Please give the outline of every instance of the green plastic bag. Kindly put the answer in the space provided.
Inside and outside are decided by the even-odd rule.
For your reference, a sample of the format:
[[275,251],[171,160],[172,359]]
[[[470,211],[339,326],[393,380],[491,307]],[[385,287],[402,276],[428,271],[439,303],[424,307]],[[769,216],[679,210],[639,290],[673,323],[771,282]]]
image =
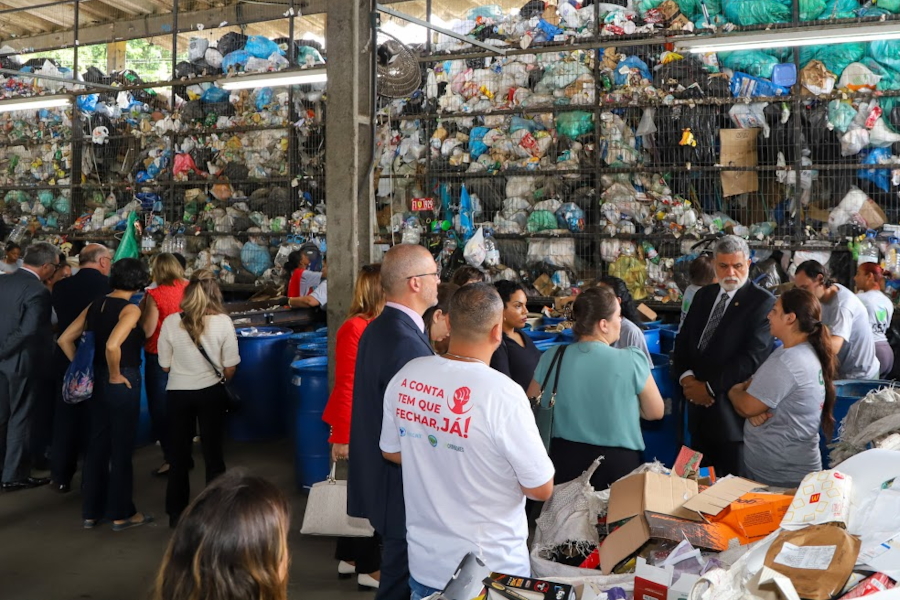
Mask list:
[[573,111],[560,114],[556,119],[556,129],[559,134],[570,138],[574,140],[579,136],[593,131],[593,113],[582,111]]
[[527,222],[527,230],[532,233],[548,230],[555,229],[557,228],[557,222],[555,214],[551,212],[543,210],[535,210],[530,215]]
[[773,71],[775,65],[779,64],[779,59],[767,53],[754,50],[744,50],[746,51],[723,52],[718,53],[719,64],[734,71],[738,71],[766,79],[771,79]]
[[113,263],[124,258],[140,258],[140,246],[137,237],[135,226],[138,216],[135,211],[131,211],[129,214],[124,235],[117,249],[113,259]]

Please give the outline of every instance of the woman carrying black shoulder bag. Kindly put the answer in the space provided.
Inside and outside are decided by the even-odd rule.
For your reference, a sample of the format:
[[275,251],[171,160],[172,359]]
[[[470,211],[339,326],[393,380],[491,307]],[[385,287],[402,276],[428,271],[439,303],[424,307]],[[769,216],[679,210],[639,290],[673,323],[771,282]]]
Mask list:
[[223,443],[226,411],[235,409],[236,396],[231,395],[227,383],[233,376],[240,360],[236,335],[231,318],[225,313],[221,292],[210,270],[201,270],[194,273],[185,291],[181,307],[183,313],[171,315],[163,323],[158,345],[160,366],[169,373],[167,388],[170,441],[172,448],[172,461],[168,479],[166,509],[170,519],[170,526],[174,527],[190,500],[189,472],[195,423],[199,422],[207,484],[224,472]]

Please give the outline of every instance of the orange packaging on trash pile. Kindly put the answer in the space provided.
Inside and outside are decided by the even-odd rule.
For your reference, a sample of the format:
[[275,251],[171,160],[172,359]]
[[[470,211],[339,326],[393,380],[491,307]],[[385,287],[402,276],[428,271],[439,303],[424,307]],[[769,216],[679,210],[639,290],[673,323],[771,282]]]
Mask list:
[[747,538],[755,538],[767,536],[778,528],[781,521],[793,501],[793,496],[761,493],[747,493],[731,503],[723,512],[711,518],[711,521],[725,524]]

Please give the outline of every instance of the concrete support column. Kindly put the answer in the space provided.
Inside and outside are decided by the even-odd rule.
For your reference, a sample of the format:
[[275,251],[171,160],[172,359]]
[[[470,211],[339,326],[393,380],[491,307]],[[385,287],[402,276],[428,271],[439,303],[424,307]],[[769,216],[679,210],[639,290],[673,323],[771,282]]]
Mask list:
[[117,71],[121,71],[126,69],[126,52],[127,42],[121,41],[107,44],[107,74]]
[[[328,282],[329,300],[327,304],[330,354],[333,358],[335,334],[345,318],[351,303],[356,274],[361,266],[371,261],[374,232],[374,191],[369,170],[371,158],[371,57],[374,50],[370,23],[374,0],[335,0],[327,4],[326,41],[328,82],[327,86],[326,133],[326,175]],[[332,358],[330,367],[332,382],[334,362]]]

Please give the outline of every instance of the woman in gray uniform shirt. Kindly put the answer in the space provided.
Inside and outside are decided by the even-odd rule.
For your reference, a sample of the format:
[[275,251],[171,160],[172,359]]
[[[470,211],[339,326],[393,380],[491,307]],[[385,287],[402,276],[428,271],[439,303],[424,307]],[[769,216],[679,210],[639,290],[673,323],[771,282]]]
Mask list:
[[822,306],[812,293],[798,288],[785,292],[777,301],[768,317],[772,335],[784,343],[760,367],[751,380],[734,386],[728,395],[737,413],[748,419],[744,427],[744,462],[749,478],[770,485],[789,488],[797,486],[808,473],[822,469],[819,447],[819,425],[830,439],[834,425],[832,411],[835,400],[834,380],[836,372],[836,360],[829,330],[821,321]]

